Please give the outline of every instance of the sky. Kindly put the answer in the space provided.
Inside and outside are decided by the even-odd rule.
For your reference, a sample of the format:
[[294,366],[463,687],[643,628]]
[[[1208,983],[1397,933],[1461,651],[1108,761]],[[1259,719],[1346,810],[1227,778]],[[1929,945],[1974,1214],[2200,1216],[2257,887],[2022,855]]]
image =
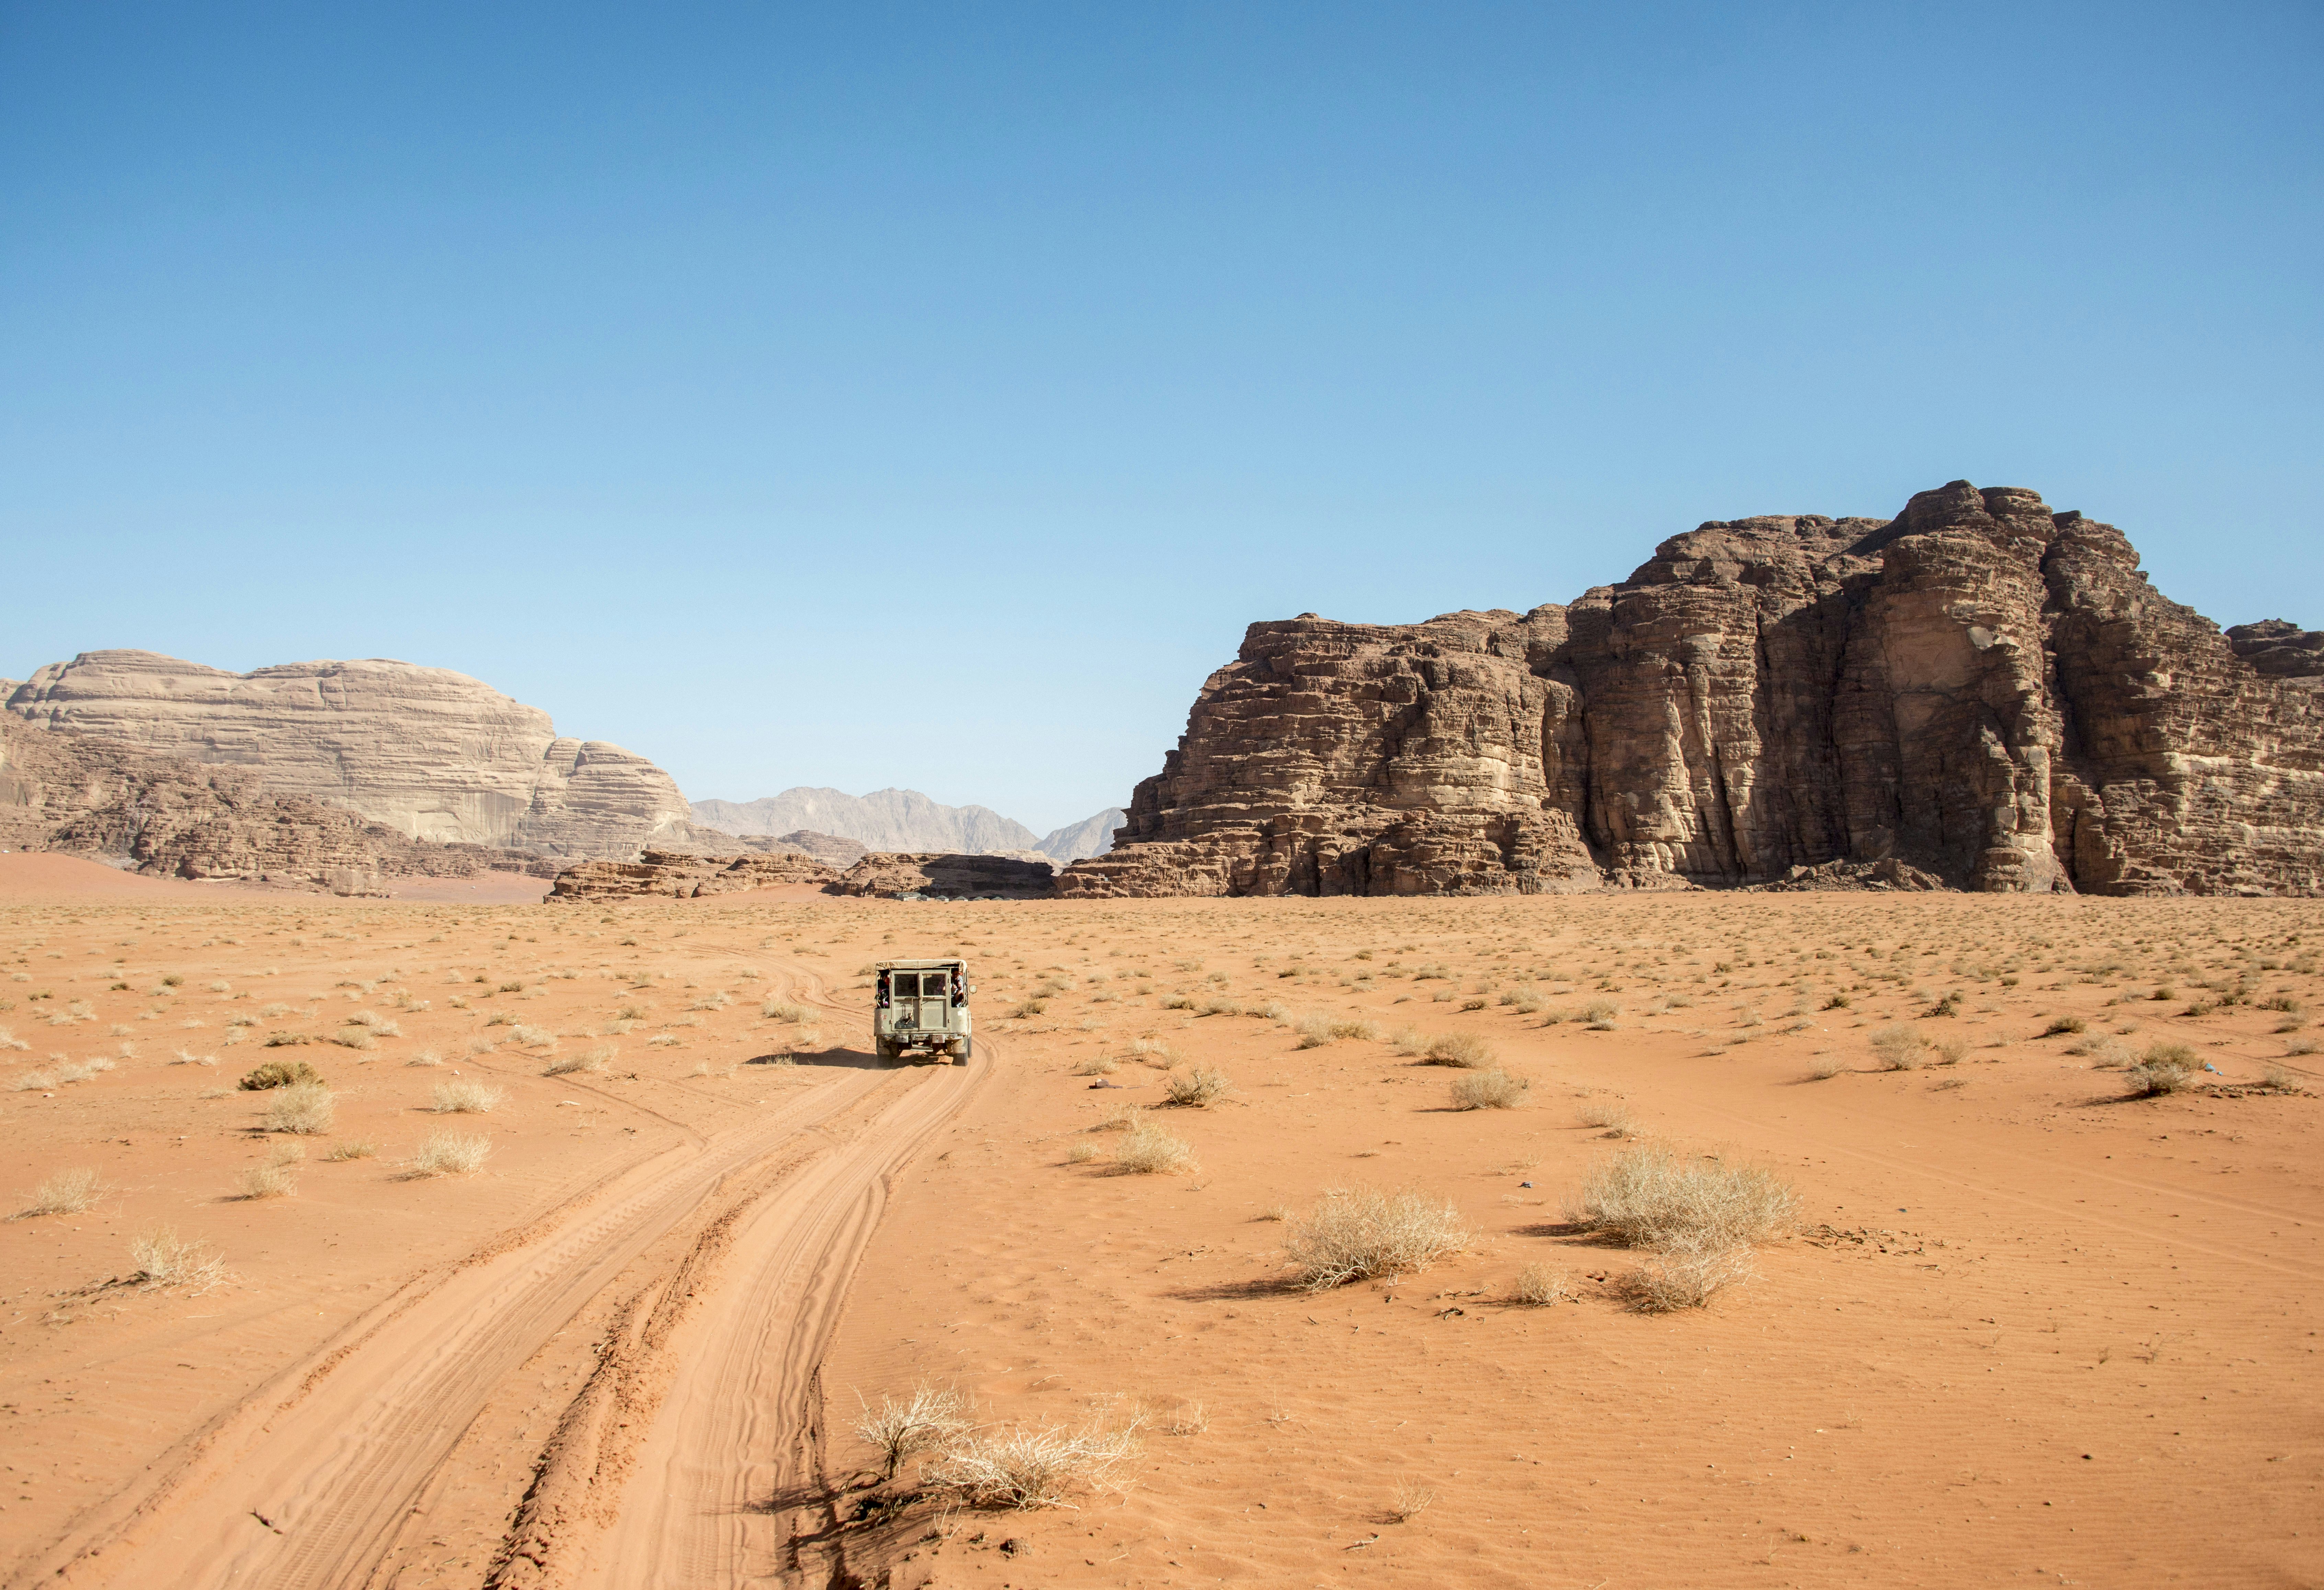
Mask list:
[[323,657],[388,657],[456,669],[662,764],[695,799],[900,786],[1051,829],[1129,799],[1250,621],[1310,611],[1369,622],[1573,599],[1702,520],[1781,511],[1893,516],[1913,492],[1954,479],[2025,487],[2128,531],[2163,590],[2226,624],[2277,616],[2324,627],[2319,306],[2324,8],[2294,5],[56,5],[0,0],[0,677],[97,648],[143,648],[233,670]]

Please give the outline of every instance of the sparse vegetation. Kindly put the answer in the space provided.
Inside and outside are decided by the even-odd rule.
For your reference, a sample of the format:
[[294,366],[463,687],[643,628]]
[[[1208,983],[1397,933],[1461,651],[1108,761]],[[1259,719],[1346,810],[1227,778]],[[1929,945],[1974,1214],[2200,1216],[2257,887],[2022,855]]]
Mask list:
[[1642,1145],[1629,1149],[1594,1169],[1568,1211],[1575,1224],[1603,1232],[1629,1246],[1702,1252],[1763,1240],[1789,1228],[1797,1215],[1797,1199],[1790,1186],[1766,1170],[1714,1158],[1682,1161],[1664,1148]]
[[1190,1144],[1133,1111],[1113,1156],[1117,1168],[1130,1173],[1172,1173],[1199,1170]]
[[1436,1493],[1432,1489],[1411,1480],[1398,1483],[1394,1497],[1386,1511],[1389,1521],[1399,1525],[1407,1523],[1425,1511],[1434,1502]]
[[2131,1097],[2154,1097],[2183,1091],[2191,1086],[2199,1063],[2191,1049],[2183,1044],[2159,1043],[2150,1046],[2136,1062],[2126,1069],[2123,1076]]
[[1471,1072],[1454,1080],[1452,1088],[1452,1106],[1458,1111],[1516,1108],[1527,1101],[1531,1082],[1496,1067]]
[[858,1393],[859,1411],[856,1433],[881,1456],[883,1480],[892,1480],[906,1459],[958,1438],[973,1429],[972,1406],[958,1391],[937,1387],[924,1382],[901,1399],[884,1392],[875,1409]]
[[971,1506],[1021,1510],[1064,1505],[1077,1488],[1103,1489],[1115,1471],[1139,1451],[1137,1417],[1117,1426],[1098,1418],[1081,1427],[999,1428],[964,1435],[948,1443],[922,1475],[929,1488],[952,1494]]
[[1430,1039],[1422,1052],[1425,1063],[1478,1070],[1485,1069],[1494,1064],[1494,1052],[1490,1046],[1472,1034],[1442,1034]]
[[478,1169],[492,1151],[489,1138],[480,1135],[471,1135],[439,1130],[424,1140],[410,1163],[410,1175],[425,1178],[469,1173]]
[[1206,1107],[1227,1096],[1233,1089],[1231,1080],[1224,1071],[1216,1069],[1195,1066],[1184,1072],[1173,1072],[1166,1079],[1164,1086],[1167,1103],[1175,1107]]
[[272,1133],[314,1135],[328,1131],[335,1117],[335,1097],[331,1089],[318,1081],[300,1081],[274,1091],[262,1120],[262,1130]]
[[433,1091],[430,1107],[435,1113],[486,1113],[497,1107],[507,1097],[503,1090],[486,1083],[464,1079],[438,1083]]
[[307,1062],[268,1061],[240,1078],[236,1087],[244,1090],[258,1091],[321,1082],[320,1074]]
[[173,1228],[165,1227],[137,1236],[131,1243],[132,1269],[129,1282],[147,1290],[183,1290],[193,1295],[207,1293],[229,1279],[222,1257],[202,1242],[180,1240]]
[[375,1140],[364,1138],[345,1140],[334,1144],[324,1156],[327,1161],[342,1162],[373,1158],[378,1153],[378,1145]]
[[104,1191],[97,1173],[94,1169],[76,1168],[57,1172],[41,1183],[13,1218],[24,1218],[86,1212]]
[[2087,1022],[2080,1016],[2067,1015],[2054,1017],[2047,1024],[2043,1035],[2046,1037],[2065,1034],[2079,1034],[2087,1031]]
[[291,1195],[296,1191],[295,1168],[304,1158],[304,1150],[296,1143],[277,1144],[266,1162],[244,1169],[240,1181],[241,1197],[247,1200],[259,1200]]
[[1748,1245],[1706,1240],[1678,1242],[1663,1248],[1624,1281],[1622,1290],[1630,1305],[1640,1312],[1659,1313],[1705,1306],[1713,1295],[1725,1287],[1749,1280],[1755,1273]]
[[1933,1048],[1926,1037],[1910,1024],[1897,1024],[1880,1029],[1870,1040],[1872,1049],[1884,1068],[1892,1071],[1914,1071],[1928,1063]]
[[1583,1103],[1576,1113],[1583,1126],[1603,1130],[1609,1136],[1621,1138],[1634,1135],[1637,1129],[1631,1112],[1619,1102],[1609,1100],[1591,1100]]
[[617,1052],[609,1046],[600,1046],[576,1055],[570,1055],[552,1060],[544,1069],[543,1075],[553,1076],[578,1073],[603,1073],[617,1056]]
[[1467,1245],[1471,1238],[1453,1204],[1414,1190],[1386,1190],[1358,1189],[1329,1190],[1308,1215],[1292,1225],[1284,1245],[1299,1287],[1319,1291],[1360,1280],[1415,1273]]
[[1572,1300],[1572,1290],[1565,1272],[1545,1264],[1534,1264],[1521,1273],[1511,1290],[1511,1300],[1520,1304],[1530,1306],[1551,1306]]

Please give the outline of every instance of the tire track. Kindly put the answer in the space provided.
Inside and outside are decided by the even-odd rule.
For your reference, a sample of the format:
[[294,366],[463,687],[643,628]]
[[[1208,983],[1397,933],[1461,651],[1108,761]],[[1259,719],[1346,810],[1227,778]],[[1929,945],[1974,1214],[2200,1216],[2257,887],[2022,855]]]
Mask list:
[[[406,1513],[492,1392],[653,1242],[695,1212],[732,1178],[806,1134],[871,1109],[904,1080],[901,1073],[866,1069],[844,1072],[831,1082],[703,1145],[677,1145],[613,1177],[597,1198],[566,1222],[540,1221],[522,1246],[500,1242],[455,1268],[420,1295],[392,1299],[228,1417],[190,1454],[184,1466],[112,1524],[69,1537],[23,1570],[18,1582],[86,1586],[354,1586],[364,1584]],[[816,1002],[838,1009],[810,974]]]

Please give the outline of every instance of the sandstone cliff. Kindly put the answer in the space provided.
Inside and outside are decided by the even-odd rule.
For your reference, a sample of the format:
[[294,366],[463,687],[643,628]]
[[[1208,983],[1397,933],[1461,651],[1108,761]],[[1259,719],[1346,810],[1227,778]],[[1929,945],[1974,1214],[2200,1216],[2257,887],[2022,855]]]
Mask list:
[[552,855],[630,855],[650,841],[689,838],[687,804],[666,772],[616,745],[558,738],[549,717],[458,673],[383,659],[296,664],[237,675],[139,650],[94,651],[41,669],[5,699],[19,718],[198,762],[259,771],[270,795],[327,802],[421,840],[503,847]]
[[418,841],[343,809],[301,796],[272,796],[247,770],[208,766],[148,752],[116,740],[42,728],[0,713],[0,849],[54,850],[88,856],[149,875],[271,885],[349,894],[378,893],[393,878],[468,877],[491,869],[522,870],[546,877],[549,869],[537,858],[484,847]]
[[800,853],[709,857],[686,852],[647,850],[636,862],[586,861],[558,873],[549,897],[552,901],[576,903],[659,896],[678,898],[704,897],[795,884],[831,885],[839,878],[838,871]]
[[1787,516],[1711,523],[1665,543],[1628,580],[1563,606],[1454,614],[1411,626],[1364,626],[1303,617],[1251,626],[1239,657],[1204,685],[1179,746],[1137,791],[1111,854],[1068,869],[1060,894],[1451,894],[1769,883],[1834,862],[1897,861],[1956,888],[2118,893],[2324,893],[2324,639],[2278,620],[2223,634],[2209,620],[2153,591],[2124,535],[2020,490],[1956,483],[1916,495],[1895,520]]
[[1049,897],[1054,889],[1054,869],[1046,861],[988,855],[884,853],[869,853],[831,886],[831,892],[848,896],[899,898],[993,899],[1030,899]]

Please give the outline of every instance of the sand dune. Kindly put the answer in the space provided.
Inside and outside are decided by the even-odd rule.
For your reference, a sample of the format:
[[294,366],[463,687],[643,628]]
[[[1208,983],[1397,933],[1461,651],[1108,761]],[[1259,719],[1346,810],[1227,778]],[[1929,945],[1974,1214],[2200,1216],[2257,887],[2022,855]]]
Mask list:
[[[2324,1199],[2313,1174],[2317,905],[1876,896],[968,904],[729,898],[592,908],[228,896],[46,856],[5,856],[0,1128],[20,1205],[63,1172],[96,1172],[94,1203],[1,1224],[0,1397],[10,1421],[1,1583],[459,1585],[1393,1584],[2287,1584],[2317,1578],[2314,1287],[2324,1275]],[[1767,1170],[1795,1190],[1800,1218],[1702,1309],[1639,1312],[1631,1281],[1655,1259],[1575,1226],[1568,1204],[1594,1168],[1641,1144]],[[925,1382],[973,1397],[987,1429],[1143,1425],[1117,1484],[1030,1512],[957,1508],[925,1485],[922,1459],[881,1484],[857,1408]],[[1286,1235],[1332,1189],[1362,1185],[1449,1201],[1468,1239],[1420,1273],[1311,1292],[1286,1286]],[[890,955],[956,951],[977,967],[980,1043],[974,1066],[881,1068],[865,1051],[862,964]],[[263,1131],[274,1094],[232,1087],[263,1059],[309,1062],[336,1095],[327,1131]],[[1422,1040],[1453,1037],[1526,1085],[1520,1108],[1452,1108],[1461,1068],[1425,1063]],[[135,1280],[132,1240],[165,1225],[224,1262],[211,1289]],[[2190,1090],[2130,1100],[2121,1067],[2159,1043],[2185,1044],[2199,1064]],[[1194,1169],[1122,1172],[1123,1104],[1190,1148]],[[445,1130],[490,1140],[475,1172],[414,1178],[423,1144]],[[1200,1066],[1231,1080],[1208,1107],[1169,1107],[1163,1084]],[[1515,1301],[1526,1271],[1561,1275],[1572,1301]],[[1926,1040],[1895,1071],[1872,1041],[1904,1023]],[[488,1112],[438,1113],[446,1085],[498,1090]],[[287,1195],[245,1193],[295,1140]]]

